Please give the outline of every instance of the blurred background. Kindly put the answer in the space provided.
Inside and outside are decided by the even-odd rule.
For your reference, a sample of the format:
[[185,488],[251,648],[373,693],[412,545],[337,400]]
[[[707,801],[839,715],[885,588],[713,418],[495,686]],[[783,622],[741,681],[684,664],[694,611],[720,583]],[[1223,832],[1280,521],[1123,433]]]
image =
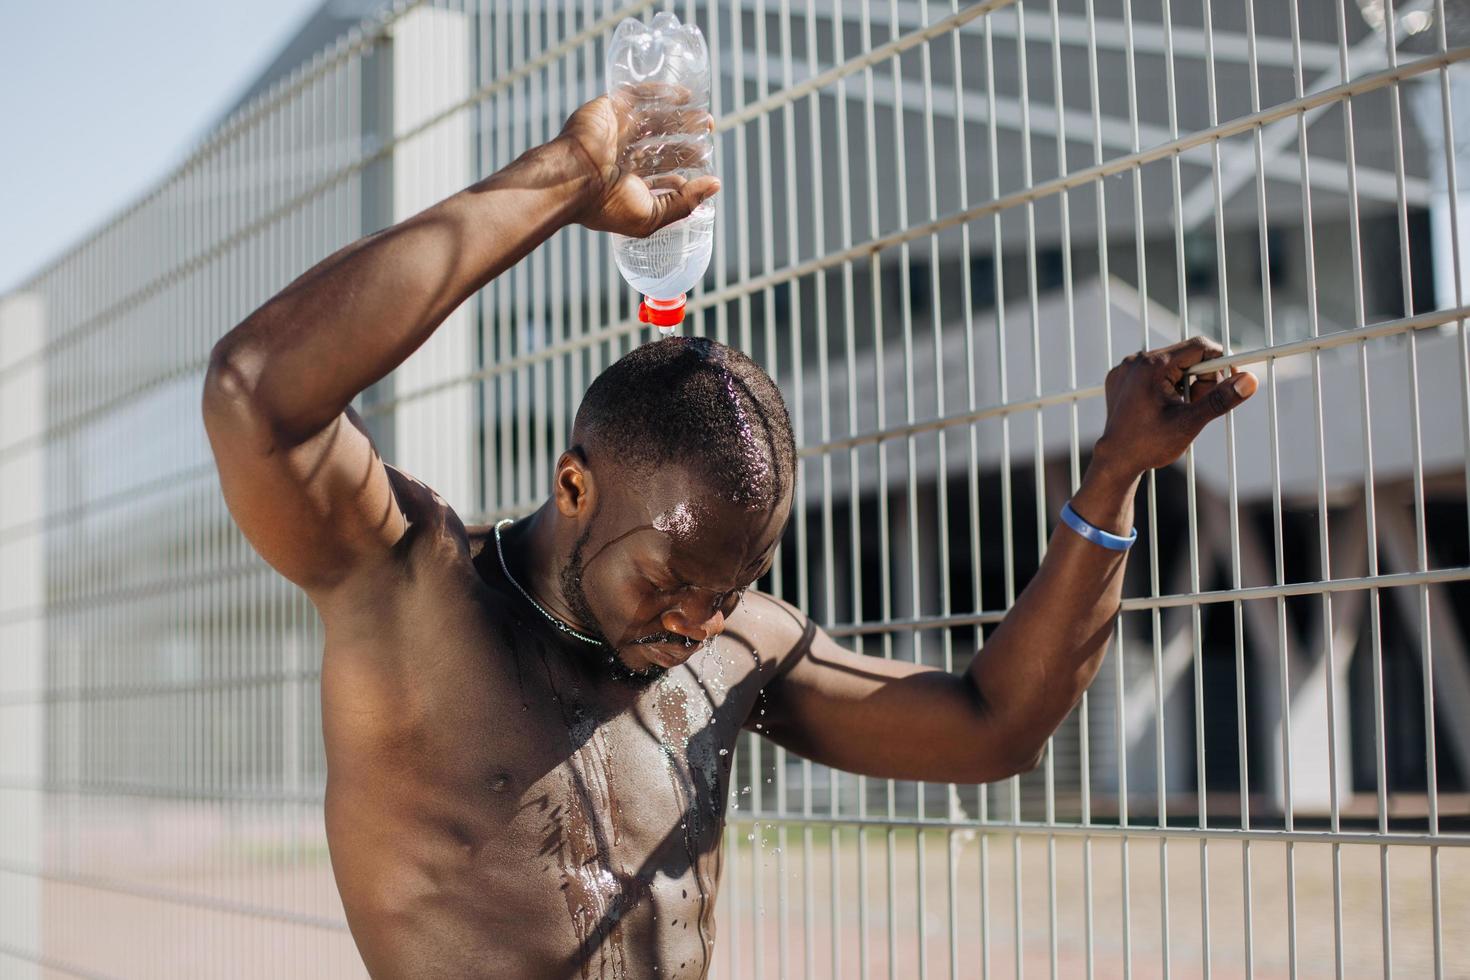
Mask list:
[[[307,599],[254,555],[225,510],[197,404],[212,343],[319,259],[460,189],[556,134],[569,112],[603,90],[602,47],[620,19],[669,9],[701,26],[711,47],[720,193],[715,254],[684,326],[749,351],[782,384],[798,430],[801,494],[780,560],[764,582],[861,652],[962,670],[1033,573],[1104,420],[1102,376],[1127,353],[1206,333],[1263,381],[1257,396],[1142,484],[1124,601],[1101,673],[1034,773],[985,787],[869,780],[815,766],[747,734],[737,754],[714,976],[1470,976],[1470,375],[1466,331],[1470,14],[1462,0],[982,0],[978,3],[737,0],[614,4],[600,0],[272,0],[246,8],[37,6],[0,13],[0,109],[9,148],[0,210],[0,486],[0,977],[362,976],[327,861],[321,808],[320,623]],[[355,400],[385,459],[430,484],[471,524],[524,513],[540,504],[583,388],[605,365],[649,337],[603,236],[572,227],[466,302],[406,364]]]

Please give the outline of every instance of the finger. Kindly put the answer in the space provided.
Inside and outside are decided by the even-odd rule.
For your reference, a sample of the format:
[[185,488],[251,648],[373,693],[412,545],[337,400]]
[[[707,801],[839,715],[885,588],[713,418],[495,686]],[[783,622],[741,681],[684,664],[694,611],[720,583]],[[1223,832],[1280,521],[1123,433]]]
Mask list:
[[701,135],[712,130],[714,123],[713,116],[702,106],[686,107],[670,107],[649,115],[649,120],[658,124],[657,132],[666,133],[687,133]]
[[1216,383],[1205,382],[1209,387],[1198,399],[1177,408],[1186,414],[1196,433],[1209,422],[1225,414],[1244,402],[1257,390],[1258,382],[1254,375],[1249,372],[1237,372],[1227,379]]
[[608,94],[606,98],[620,115],[631,116],[638,101],[637,95],[628,89],[620,88]]
[[[1171,360],[1191,352],[1205,352],[1215,354],[1224,353],[1219,343],[1208,337],[1201,335],[1195,335],[1181,341],[1143,353],[1155,353],[1167,355]],[[1196,356],[1188,363],[1193,364],[1204,358],[1200,356]]]
[[1166,369],[1171,384],[1178,385],[1189,369],[1202,361],[1224,355],[1224,349],[1217,341],[1201,336],[1195,336],[1159,351],[1167,356]]
[[641,178],[652,192],[665,192],[676,191],[686,183],[688,178],[683,175],[675,173],[660,173],[653,176]]
[[659,102],[679,105],[686,104],[692,97],[692,90],[686,86],[664,81],[643,81],[620,87],[619,91],[625,92],[634,99],[641,102]]
[[693,108],[673,109],[664,107],[652,109],[637,115],[637,131],[645,138],[692,135],[702,137],[713,131],[714,122],[713,116],[703,108]]
[[1224,380],[1220,371],[1212,371],[1192,376],[1192,382],[1188,376],[1180,382],[1181,393],[1189,402],[1195,402],[1206,396],[1213,388]]
[[657,194],[654,198],[654,230],[686,217],[701,203],[719,190],[718,178],[711,176],[704,176],[691,181],[683,181],[678,188],[670,192]]
[[627,148],[620,161],[624,168],[640,175],[680,170],[693,171],[708,171],[713,149],[708,140],[680,138],[662,138],[657,140],[649,140]]
[[1204,336],[1196,335],[1180,342],[1145,352],[1146,355],[1162,356],[1171,372],[1183,371],[1208,358],[1223,354],[1223,348],[1215,341]]

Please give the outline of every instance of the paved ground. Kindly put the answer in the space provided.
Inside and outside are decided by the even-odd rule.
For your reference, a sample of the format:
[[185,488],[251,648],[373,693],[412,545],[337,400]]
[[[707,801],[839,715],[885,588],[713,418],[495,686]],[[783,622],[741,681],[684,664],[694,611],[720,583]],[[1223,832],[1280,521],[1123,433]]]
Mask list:
[[[107,977],[339,978],[365,976],[346,931],[328,865],[317,810],[264,807],[252,821],[197,806],[97,816],[87,824],[108,829],[47,844],[52,867],[70,846],[94,880],[46,880],[43,895],[46,954],[56,960]],[[810,881],[812,978],[861,977],[865,955],[868,977],[888,978],[891,941],[897,978],[920,977],[918,856],[914,833],[894,833],[892,878],[885,832],[867,834],[865,880],[855,832],[838,835],[836,903],[832,899],[832,842],[825,828],[813,831],[808,878],[800,831],[766,830],[759,868],[763,903],[754,901],[751,844],[742,825],[720,900],[716,976],[722,980],[806,977],[805,886]],[[1093,965],[1097,977],[1124,977],[1124,909],[1128,914],[1132,976],[1162,976],[1160,843],[1142,838],[1130,841],[1127,903],[1124,899],[1121,840],[1109,837],[1092,842]],[[991,978],[1017,976],[1015,838],[998,833],[984,838],[988,873],[981,877],[982,837],[955,833],[954,947],[959,977],[982,977],[982,922]],[[1433,976],[1428,849],[1408,846],[1391,848],[1392,962],[1398,978]],[[1383,975],[1378,847],[1354,845],[1341,848],[1343,942],[1347,977]],[[1333,976],[1332,847],[1300,844],[1295,849],[1296,960],[1301,977]],[[1287,846],[1274,842],[1251,845],[1254,966],[1257,978],[1288,976]],[[1214,842],[1208,847],[1211,963],[1214,978],[1245,975],[1242,845]],[[1170,976],[1202,976],[1200,845],[1184,839],[1167,844]],[[1067,978],[1086,975],[1084,843],[1075,837],[1055,839],[1056,975]],[[1020,839],[1021,966],[1026,977],[1048,977],[1051,969],[1050,883],[1047,840],[1032,836]],[[923,932],[926,976],[950,978],[951,910],[945,833],[925,834]],[[1445,848],[1440,855],[1445,975],[1470,979],[1470,849]],[[787,970],[779,971],[784,921]],[[781,905],[782,857],[787,898]],[[835,927],[838,970],[833,971]]]
[[[956,896],[951,913],[945,834],[925,835],[924,973],[937,979],[951,977],[951,914],[958,977],[982,977],[982,920],[990,977],[1051,976],[1051,895],[1055,893],[1057,976],[1085,976],[1087,953],[1085,843],[1076,837],[1055,839],[1053,890],[1045,837],[1020,838],[1021,963],[1017,964],[1015,916],[1017,889],[1012,836],[992,834],[987,841],[987,910],[982,914],[981,838],[962,833],[954,835]],[[913,833],[895,833],[891,883],[886,833],[867,834],[867,898],[860,889],[859,850],[854,831],[843,832],[838,851],[838,969],[833,972],[831,850],[827,834],[818,831],[811,851],[813,978],[862,976],[862,949],[866,948],[868,976],[887,977],[891,941],[898,978],[920,976],[918,856]],[[721,977],[780,977],[779,857],[786,857],[787,977],[805,977],[803,834],[789,830],[780,856],[777,832],[767,829],[761,859],[762,915],[752,894],[752,851],[744,830],[722,900],[723,943],[718,962]],[[1429,849],[1403,847],[1389,853],[1392,963],[1395,976],[1415,978],[1433,976]],[[1333,848],[1314,844],[1293,847],[1297,968],[1301,977],[1334,976]],[[1347,977],[1383,976],[1378,847],[1341,847],[1342,935]],[[1272,842],[1250,845],[1253,965],[1255,977],[1288,977],[1290,960],[1286,845]],[[1213,841],[1207,848],[1212,977],[1238,977],[1246,974],[1242,844]],[[1157,840],[1137,839],[1128,843],[1128,950],[1134,978],[1163,976],[1161,845]],[[1201,849],[1197,840],[1167,844],[1169,976],[1202,977]],[[1097,977],[1125,977],[1123,842],[1115,837],[1092,841],[1091,874],[1094,970]],[[1447,848],[1440,853],[1441,908],[1446,976],[1470,978],[1470,851]],[[896,914],[890,939],[890,892]]]

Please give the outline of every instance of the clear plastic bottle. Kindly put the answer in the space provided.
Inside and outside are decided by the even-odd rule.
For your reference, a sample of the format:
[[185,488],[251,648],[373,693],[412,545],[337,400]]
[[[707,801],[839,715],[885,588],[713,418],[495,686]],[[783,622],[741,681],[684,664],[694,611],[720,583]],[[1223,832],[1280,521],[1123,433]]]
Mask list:
[[[654,194],[672,192],[659,186],[660,179],[672,174],[690,180],[712,173],[713,139],[708,130],[680,131],[679,121],[702,117],[709,110],[709,56],[701,30],[694,24],[682,24],[671,12],[660,11],[648,25],[635,18],[624,19],[615,30],[606,55],[608,94],[623,93],[628,99],[636,124],[636,136],[628,142],[623,165],[649,183]],[[701,279],[708,266],[713,244],[714,202],[707,198],[688,216],[667,225],[645,238],[612,235],[613,254],[622,276],[645,298],[639,309],[640,321],[653,323],[667,337],[683,319],[686,294]],[[662,97],[680,90],[680,100]]]

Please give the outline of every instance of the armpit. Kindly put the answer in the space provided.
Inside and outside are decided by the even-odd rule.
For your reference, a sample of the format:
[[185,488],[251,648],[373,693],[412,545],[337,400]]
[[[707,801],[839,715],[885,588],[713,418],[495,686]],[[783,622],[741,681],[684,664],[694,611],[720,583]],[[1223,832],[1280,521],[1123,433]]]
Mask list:
[[410,537],[417,529],[417,535],[421,537],[432,531],[445,532],[461,541],[468,548],[465,526],[459,516],[444,498],[426,484],[409,474],[386,462],[384,466],[389,476],[390,484],[401,510],[410,526]]

